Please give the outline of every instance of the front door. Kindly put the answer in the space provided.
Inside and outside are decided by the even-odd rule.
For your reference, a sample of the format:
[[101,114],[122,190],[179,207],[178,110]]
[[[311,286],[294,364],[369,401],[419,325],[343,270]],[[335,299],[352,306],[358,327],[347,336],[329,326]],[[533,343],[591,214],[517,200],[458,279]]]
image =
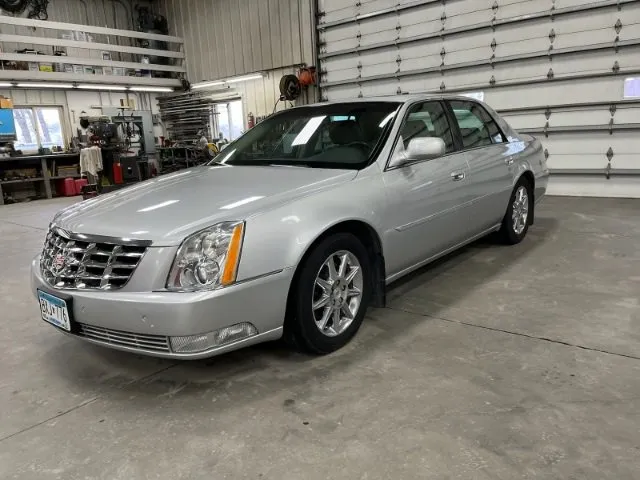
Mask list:
[[511,165],[513,152],[510,145],[497,124],[489,114],[480,104],[470,101],[455,100],[449,102],[455,116],[463,147],[470,170],[468,182],[469,192],[472,196],[472,204],[470,208],[470,225],[476,234],[488,229],[501,222],[506,210],[512,187],[513,174]]
[[416,137],[436,136],[442,138],[446,146],[446,153],[443,157],[390,168],[383,173],[388,202],[385,258],[387,262],[387,275],[393,279],[415,266],[463,241],[467,238],[466,214],[464,210],[470,199],[467,187],[469,171],[465,153],[456,152],[451,128],[443,104],[437,100],[413,105],[409,110],[404,120],[395,149],[395,154],[407,147],[410,140]]

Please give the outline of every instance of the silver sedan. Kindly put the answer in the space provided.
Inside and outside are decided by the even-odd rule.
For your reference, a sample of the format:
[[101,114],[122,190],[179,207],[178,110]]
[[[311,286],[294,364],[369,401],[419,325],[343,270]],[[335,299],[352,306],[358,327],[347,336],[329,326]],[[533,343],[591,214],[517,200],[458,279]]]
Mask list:
[[163,176],[68,207],[53,218],[42,253],[32,262],[32,287],[40,305],[42,319],[63,332],[94,343],[131,352],[182,359],[203,358],[256,343],[283,338],[302,350],[324,355],[345,345],[357,332],[369,306],[384,306],[387,285],[433,260],[494,231],[508,245],[522,241],[534,219],[535,206],[547,191],[548,171],[540,141],[518,134],[486,104],[464,97],[434,96],[404,96],[319,104],[289,109],[267,118],[230,145],[210,164]]

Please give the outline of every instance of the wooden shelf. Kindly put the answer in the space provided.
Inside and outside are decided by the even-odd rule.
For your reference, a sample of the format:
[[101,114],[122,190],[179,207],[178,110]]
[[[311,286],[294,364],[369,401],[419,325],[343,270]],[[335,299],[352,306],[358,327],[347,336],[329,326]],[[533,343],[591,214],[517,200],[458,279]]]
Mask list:
[[72,174],[74,175],[55,176],[49,177],[51,181],[52,180],[56,180],[68,178],[81,178],[81,175],[79,174]]
[[36,177],[34,178],[17,179],[13,180],[0,181],[0,184],[4,185],[5,184],[11,184],[22,183],[35,182],[42,181],[45,179],[42,177]]

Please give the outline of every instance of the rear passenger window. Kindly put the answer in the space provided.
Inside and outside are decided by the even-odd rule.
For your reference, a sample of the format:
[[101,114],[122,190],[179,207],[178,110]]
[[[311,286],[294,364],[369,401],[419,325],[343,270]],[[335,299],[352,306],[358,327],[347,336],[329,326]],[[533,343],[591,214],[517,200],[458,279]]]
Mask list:
[[415,105],[409,110],[400,134],[405,150],[408,146],[409,142],[412,138],[431,137],[439,137],[444,141],[446,148],[446,153],[450,153],[454,150],[453,137],[451,129],[445,112],[440,102],[432,101]]
[[460,101],[451,101],[450,104],[453,110],[461,133],[463,145],[465,149],[474,148],[506,142],[497,124],[487,112],[478,104],[472,102]]

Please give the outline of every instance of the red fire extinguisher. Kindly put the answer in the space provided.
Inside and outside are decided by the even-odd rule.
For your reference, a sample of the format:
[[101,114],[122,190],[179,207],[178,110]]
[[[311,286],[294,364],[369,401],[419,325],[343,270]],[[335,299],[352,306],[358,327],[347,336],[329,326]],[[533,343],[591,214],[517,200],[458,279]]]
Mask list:
[[255,116],[252,114],[254,113],[249,113],[248,116],[248,123],[247,121],[248,129],[249,129],[253,128],[255,125]]

